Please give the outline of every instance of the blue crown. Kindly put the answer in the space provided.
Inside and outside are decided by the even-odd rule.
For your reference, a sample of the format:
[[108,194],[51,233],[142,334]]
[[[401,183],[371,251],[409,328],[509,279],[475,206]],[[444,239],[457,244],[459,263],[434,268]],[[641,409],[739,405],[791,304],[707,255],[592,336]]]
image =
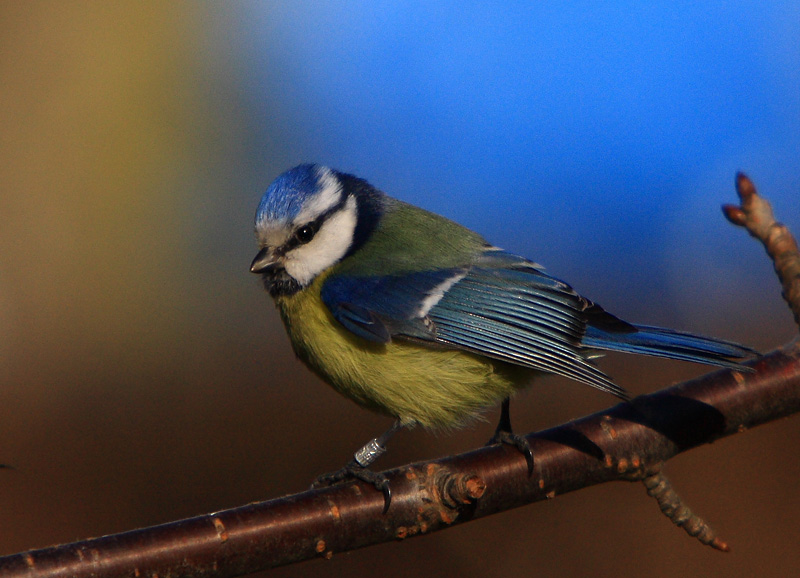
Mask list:
[[281,174],[269,187],[261,199],[256,214],[256,221],[266,220],[271,221],[290,221],[297,216],[310,197],[318,193],[320,166],[315,164],[301,164]]

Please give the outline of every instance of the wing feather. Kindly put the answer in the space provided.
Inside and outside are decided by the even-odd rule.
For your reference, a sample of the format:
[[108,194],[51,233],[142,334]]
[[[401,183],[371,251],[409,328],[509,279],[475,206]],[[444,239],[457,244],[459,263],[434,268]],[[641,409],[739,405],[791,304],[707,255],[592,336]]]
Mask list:
[[627,393],[590,362],[597,350],[612,350],[644,354],[735,368],[745,370],[735,359],[754,353],[751,349],[734,343],[665,329],[632,325],[617,318],[578,294],[568,285],[546,274],[535,263],[489,246],[465,266],[380,276],[333,275],[323,283],[321,297],[334,316],[348,330],[366,339],[385,343],[396,337],[421,340],[468,351],[534,370],[562,375],[624,398]]
[[525,268],[520,270],[475,268],[449,290],[429,314],[436,328],[436,340],[441,342],[537,370],[562,375],[624,398],[625,392],[588,361],[581,342],[586,329],[586,319],[583,312],[592,305],[568,287],[524,262]]
[[323,284],[322,298],[337,319],[353,333],[370,340],[384,342],[393,337],[420,339],[472,352],[539,371],[558,374],[625,398],[625,392],[588,361],[586,351],[581,342],[586,330],[586,310],[594,305],[578,295],[567,285],[547,275],[531,262],[496,249],[489,249],[479,256],[472,266],[379,277],[334,276]]

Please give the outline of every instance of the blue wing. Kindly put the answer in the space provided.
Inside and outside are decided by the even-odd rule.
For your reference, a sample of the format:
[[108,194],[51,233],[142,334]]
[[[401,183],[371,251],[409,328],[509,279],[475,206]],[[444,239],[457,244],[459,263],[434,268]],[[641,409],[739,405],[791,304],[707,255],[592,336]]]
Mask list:
[[657,328],[633,326],[604,311],[601,307],[582,297],[566,284],[547,275],[534,263],[497,249],[488,249],[469,266],[384,277],[331,276],[323,285],[322,298],[337,320],[353,333],[371,341],[387,342],[395,336],[419,339],[466,350],[514,364],[571,378],[624,398],[626,392],[589,361],[597,349],[616,350],[740,368],[731,358],[747,356],[752,351],[733,343]]
[[464,278],[450,288],[428,314],[436,328],[437,341],[516,364],[574,379],[621,397],[627,393],[590,362],[591,352],[582,346],[588,318],[606,318],[605,323],[623,330],[635,331],[632,327],[610,315],[579,295],[566,284],[547,275],[534,263],[502,251],[488,250],[475,264]]
[[321,297],[336,319],[351,332],[365,339],[381,343],[389,342],[393,336],[400,335],[435,341],[435,333],[425,311],[426,299],[438,300],[446,287],[466,274],[467,269],[442,269],[394,276],[333,276],[325,281],[321,291]]
[[371,341],[387,342],[394,336],[419,339],[466,350],[537,370],[566,376],[623,397],[625,392],[587,360],[587,353],[580,344],[586,325],[586,311],[594,307],[565,284],[543,273],[531,262],[498,250],[489,250],[470,267],[418,272],[397,276],[371,277],[333,276],[323,284],[321,297],[337,320],[352,333]]

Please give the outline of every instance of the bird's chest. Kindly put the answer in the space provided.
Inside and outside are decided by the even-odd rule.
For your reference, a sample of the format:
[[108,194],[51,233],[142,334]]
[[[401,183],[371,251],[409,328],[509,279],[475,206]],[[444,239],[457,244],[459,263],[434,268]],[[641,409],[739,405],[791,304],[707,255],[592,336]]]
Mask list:
[[304,290],[293,295],[276,297],[276,303],[296,354],[312,370],[341,394],[370,409],[399,418],[408,423],[415,422],[427,426],[450,426],[461,423],[485,407],[511,394],[518,376],[503,364],[499,366],[488,359],[458,350],[430,347],[423,344],[397,339],[385,344],[368,341],[351,333],[335,320],[321,299],[318,287],[313,284]]
[[377,368],[384,360],[386,345],[368,342],[350,333],[335,320],[327,307],[321,300],[319,287],[314,284],[304,290],[290,296],[279,296],[275,301],[295,353],[308,367],[338,391],[364,405],[377,410],[373,385]]

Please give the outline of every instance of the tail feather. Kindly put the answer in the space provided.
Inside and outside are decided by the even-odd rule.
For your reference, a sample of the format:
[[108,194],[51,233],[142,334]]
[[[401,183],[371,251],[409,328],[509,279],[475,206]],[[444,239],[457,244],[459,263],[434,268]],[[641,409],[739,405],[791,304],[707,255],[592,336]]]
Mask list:
[[736,360],[758,354],[755,350],[733,342],[662,328],[635,325],[636,332],[612,332],[589,326],[581,343],[586,347],[604,350],[641,354],[706,364],[741,370],[749,370]]

